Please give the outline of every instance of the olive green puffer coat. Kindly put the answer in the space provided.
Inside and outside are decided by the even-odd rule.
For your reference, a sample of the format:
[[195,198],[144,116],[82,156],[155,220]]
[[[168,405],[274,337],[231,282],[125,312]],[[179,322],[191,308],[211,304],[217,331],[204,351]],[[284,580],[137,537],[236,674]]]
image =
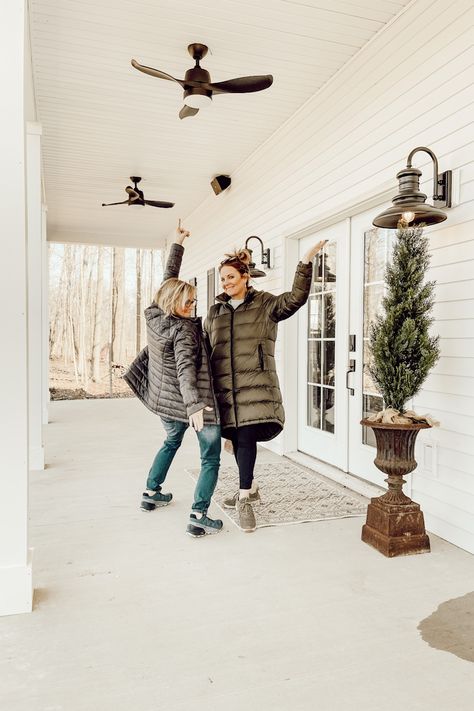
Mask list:
[[230,296],[221,293],[216,299],[219,303],[211,307],[204,325],[211,346],[211,362],[215,392],[219,405],[222,429],[261,423],[277,423],[273,434],[261,439],[267,439],[281,431],[284,423],[284,411],[275,362],[275,344],[277,336],[278,322],[286,319],[296,312],[307,300],[311,286],[312,264],[304,264],[300,262],[297,267],[291,291],[276,296],[267,292],[249,289],[243,303],[234,310],[227,302]]

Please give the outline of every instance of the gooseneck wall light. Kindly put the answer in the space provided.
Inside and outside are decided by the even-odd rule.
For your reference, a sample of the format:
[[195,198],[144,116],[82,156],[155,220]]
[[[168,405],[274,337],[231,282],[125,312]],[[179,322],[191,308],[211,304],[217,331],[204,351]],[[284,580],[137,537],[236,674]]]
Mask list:
[[251,260],[249,265],[250,273],[250,277],[262,277],[267,276],[265,272],[259,269],[257,269],[255,263],[252,259],[252,250],[248,246],[248,242],[253,239],[257,239],[260,244],[261,248],[261,264],[269,269],[271,268],[270,257],[270,248],[265,249],[262,240],[257,236],[251,236],[247,238],[245,243],[245,247],[250,253]]
[[[392,200],[392,206],[381,213],[372,221],[374,226],[390,229],[397,229],[399,225],[407,227],[419,224],[429,225],[438,223],[447,219],[447,215],[439,208],[443,207],[450,208],[452,203],[452,171],[448,170],[440,174],[438,172],[438,159],[432,150],[426,147],[417,147],[411,151],[408,157],[406,167],[398,172],[396,176],[399,182],[399,193]],[[421,151],[425,152],[432,158],[434,175],[433,180],[433,200],[437,205],[424,204],[428,196],[421,192],[419,183],[422,171],[412,166],[413,155]]]

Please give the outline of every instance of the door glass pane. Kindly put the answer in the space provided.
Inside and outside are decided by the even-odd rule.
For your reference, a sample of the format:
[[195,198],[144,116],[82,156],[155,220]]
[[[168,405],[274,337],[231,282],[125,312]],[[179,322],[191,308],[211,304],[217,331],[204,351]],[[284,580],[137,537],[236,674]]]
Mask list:
[[307,391],[308,412],[307,415],[307,424],[312,427],[319,429],[321,422],[321,388],[309,385]]
[[308,300],[308,338],[321,338],[322,322],[322,298],[320,294],[315,296],[311,296]]
[[328,385],[334,386],[335,382],[335,340],[329,340],[324,342],[324,354],[323,361],[324,365],[323,376],[323,384]]
[[384,283],[373,283],[364,285],[364,339],[368,339],[370,332],[370,327],[376,316],[380,311],[384,292]]
[[323,272],[324,256],[321,251],[313,260],[313,271],[312,286],[311,291],[316,293],[321,291],[323,287]]
[[308,372],[307,377],[308,383],[319,384],[321,381],[321,341],[317,340],[313,341],[308,341]]
[[335,411],[335,393],[334,389],[336,381],[335,365],[336,303],[336,242],[329,242],[315,258],[313,266],[313,275],[312,292],[308,300],[307,361],[308,365],[307,380],[307,426],[334,433]]
[[324,279],[324,287],[325,291],[335,291],[336,287],[336,242],[333,241],[326,244],[323,251],[324,259],[323,273]]
[[335,327],[336,305],[336,297],[335,293],[331,294],[326,294],[324,297],[324,338],[335,338]]
[[385,239],[382,234],[383,230],[377,229],[369,230],[365,235],[365,283],[383,282],[386,263],[386,248]]
[[[393,230],[387,230],[375,228],[366,232],[364,236],[364,295],[363,318],[363,392],[362,417],[377,413],[383,409],[383,401],[374,382],[370,375],[368,368],[370,360],[369,340],[370,328],[376,316],[381,310],[385,288],[384,279],[385,267],[390,259],[396,234]],[[375,447],[375,439],[371,428],[362,427],[362,443]]]
[[335,394],[334,389],[326,388],[322,388],[322,429],[328,432],[334,433],[335,425],[334,426],[335,404],[334,398]]

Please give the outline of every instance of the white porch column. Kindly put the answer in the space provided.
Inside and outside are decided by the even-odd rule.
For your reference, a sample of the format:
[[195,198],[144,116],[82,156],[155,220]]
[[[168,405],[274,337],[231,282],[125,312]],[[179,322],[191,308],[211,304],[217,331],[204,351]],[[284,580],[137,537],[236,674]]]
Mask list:
[[48,408],[50,399],[49,390],[49,251],[47,239],[47,207],[43,203],[42,208],[42,421],[44,426],[49,423],[49,412]]
[[0,194],[4,196],[0,213],[0,233],[2,237],[2,277],[0,281],[0,302],[2,306],[2,346],[0,350],[0,370],[2,374],[2,405],[0,421],[0,615],[32,611],[32,597],[31,563],[28,548],[28,433],[27,386],[27,323],[25,166],[24,75],[25,28],[25,0],[10,0],[2,9],[2,21],[0,25],[0,66],[3,106],[0,136],[0,154],[2,158],[2,169],[0,173]]
[[26,193],[27,205],[27,270],[28,292],[28,402],[29,424],[29,470],[44,470],[44,452],[42,432],[43,414],[42,410],[43,390],[43,310],[42,306],[43,292],[42,282],[43,270],[43,255],[42,234],[43,228],[41,169],[41,127],[39,123],[27,122],[26,161],[27,189]]

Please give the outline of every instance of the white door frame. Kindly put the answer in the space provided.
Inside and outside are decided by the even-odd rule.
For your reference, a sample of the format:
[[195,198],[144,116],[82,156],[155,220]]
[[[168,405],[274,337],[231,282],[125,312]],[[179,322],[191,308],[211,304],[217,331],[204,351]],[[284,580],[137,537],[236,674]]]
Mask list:
[[[300,257],[308,250],[315,241],[324,240],[336,245],[335,256],[335,272],[336,280],[329,284],[327,296],[318,299],[316,291],[311,293],[307,304],[298,313],[299,334],[297,343],[298,359],[298,449],[314,457],[321,459],[347,472],[348,458],[347,442],[348,406],[346,383],[347,358],[345,349],[349,318],[348,307],[349,296],[348,291],[350,253],[349,248],[350,220],[347,218],[313,235],[309,235],[300,241]],[[333,341],[331,337],[326,341],[318,339],[328,335],[323,330],[326,313],[326,302],[329,297],[333,303],[335,298],[334,367],[331,371],[334,375],[334,385],[324,387],[324,373],[321,372],[318,381],[323,387],[314,387],[315,393],[333,395],[332,418],[335,432],[326,431],[321,427],[308,425],[307,400],[303,393],[307,392],[308,360],[308,344],[320,344],[319,358],[324,362],[324,353]],[[321,328],[320,337],[308,340],[308,306],[311,302],[316,305],[319,301],[322,310],[318,322]],[[323,413],[321,401],[320,412],[321,418]]]
[[[285,289],[290,288],[293,281],[295,265],[298,261],[298,241],[310,234],[314,234],[338,222],[383,203],[389,203],[393,194],[395,183],[392,179],[379,186],[378,193],[373,190],[361,196],[357,201],[344,204],[340,210],[319,215],[317,219],[299,227],[289,234],[283,236],[284,266],[283,280]],[[271,448],[283,455],[298,452],[297,411],[298,374],[297,369],[298,362],[296,350],[294,346],[298,331],[298,319],[294,318],[281,324],[280,331],[282,338],[282,388],[287,418],[283,433],[277,438],[279,447],[274,444]],[[332,478],[328,468],[327,477]]]

